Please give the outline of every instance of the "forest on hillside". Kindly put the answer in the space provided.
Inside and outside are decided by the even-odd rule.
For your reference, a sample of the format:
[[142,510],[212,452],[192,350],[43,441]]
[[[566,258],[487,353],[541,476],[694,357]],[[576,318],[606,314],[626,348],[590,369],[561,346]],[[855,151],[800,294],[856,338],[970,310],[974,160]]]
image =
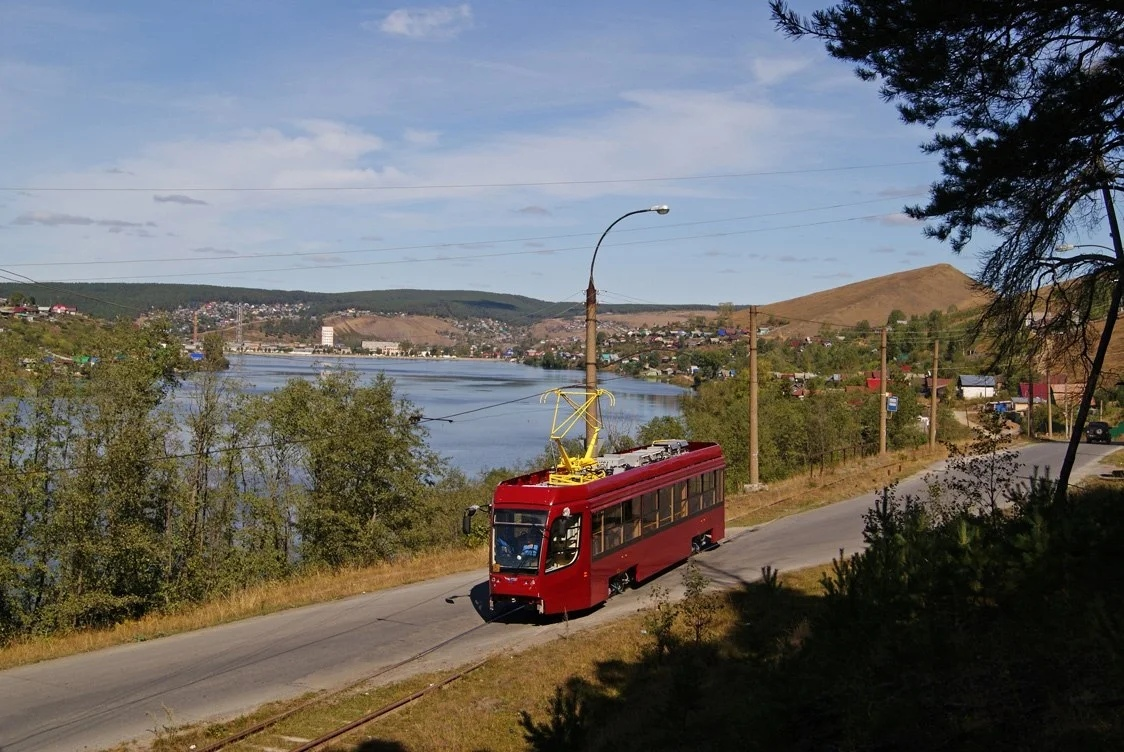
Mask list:
[[[66,303],[89,315],[104,319],[131,318],[155,312],[197,307],[209,302],[243,303],[253,305],[284,304],[306,304],[310,314],[320,315],[352,309],[381,313],[401,313],[452,318],[490,318],[514,324],[529,324],[571,308],[571,302],[556,303],[523,296],[474,291],[397,289],[329,293],[294,290],[277,290],[185,284],[91,283],[0,284],[0,298],[17,293],[36,299],[40,303]],[[622,313],[685,308],[710,310],[715,306],[695,305],[654,305],[623,304],[598,306],[601,311]]]

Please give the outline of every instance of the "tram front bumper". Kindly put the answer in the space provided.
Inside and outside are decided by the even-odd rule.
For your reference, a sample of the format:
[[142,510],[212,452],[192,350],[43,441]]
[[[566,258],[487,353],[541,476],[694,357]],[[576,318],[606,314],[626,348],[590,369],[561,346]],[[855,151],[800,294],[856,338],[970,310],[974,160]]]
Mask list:
[[493,573],[489,580],[491,606],[494,611],[499,607],[532,607],[541,615],[544,611],[544,605],[538,589],[538,581],[536,577],[530,576],[512,575],[501,573]]

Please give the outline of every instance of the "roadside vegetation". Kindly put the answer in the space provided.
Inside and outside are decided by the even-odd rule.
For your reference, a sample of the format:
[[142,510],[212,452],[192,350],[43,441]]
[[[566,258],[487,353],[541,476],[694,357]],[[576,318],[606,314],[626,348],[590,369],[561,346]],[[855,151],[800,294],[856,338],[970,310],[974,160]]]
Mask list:
[[[905,749],[1117,749],[1124,738],[1119,626],[1124,618],[1124,590],[1116,560],[1124,539],[1124,522],[1117,513],[1124,491],[1094,484],[1058,503],[1045,479],[1024,493],[1005,475],[1006,439],[983,427],[950,463],[960,473],[935,476],[923,497],[899,496],[892,487],[871,498],[863,552],[844,552],[829,565],[791,573],[764,569],[760,581],[723,593],[711,588],[702,568],[689,561],[678,573],[680,597],[659,586],[651,588],[645,608],[633,617],[589,629],[563,627],[555,642],[492,658],[467,676],[365,727],[333,747],[340,750],[543,752],[550,750]],[[296,714],[251,744],[284,747],[283,737],[312,738],[341,723],[447,678],[434,673],[389,686],[368,686]],[[242,726],[242,721],[173,733],[171,720],[155,732],[155,751],[198,746]],[[254,717],[265,717],[282,709],[275,704]]]
[[[178,615],[285,581],[395,562],[435,551],[468,549],[484,540],[482,530],[463,538],[458,521],[465,506],[487,502],[497,480],[528,468],[501,468],[469,479],[431,451],[417,408],[396,395],[393,381],[382,377],[361,384],[357,373],[341,368],[312,381],[295,378],[270,394],[256,395],[225,374],[220,339],[207,336],[202,361],[189,361],[166,321],[153,319],[141,325],[123,322],[71,330],[58,344],[83,355],[80,364],[44,357],[53,329],[21,322],[0,334],[0,447],[7,465],[0,477],[0,646],[95,630],[163,615]],[[864,456],[876,442],[877,404],[869,394],[813,392],[798,400],[784,381],[761,390],[761,479],[772,483],[807,473],[823,476]],[[707,381],[682,401],[682,419],[660,419],[640,428],[636,437],[608,430],[610,447],[620,448],[671,436],[719,442],[728,456],[728,492],[738,492],[746,479],[748,391],[745,378]],[[890,423],[889,446],[895,450],[919,447],[926,439],[917,426],[918,399],[903,379],[898,413]],[[533,461],[538,467],[556,460],[546,454]],[[941,435],[957,430],[956,421],[947,420]]]
[[[496,482],[529,467],[498,468],[477,478],[467,478],[430,451],[415,407],[398,397],[388,378],[360,384],[355,373],[340,369],[311,382],[296,378],[270,395],[253,395],[222,373],[221,348],[215,336],[205,340],[203,367],[192,369],[166,324],[156,319],[143,325],[75,326],[59,342],[90,357],[78,368],[42,358],[47,328],[14,327],[0,335],[1,446],[8,463],[0,483],[0,666],[132,639],[139,639],[308,602],[307,583],[321,583],[337,572],[380,572],[397,563],[442,560],[446,572],[469,566],[485,535],[480,525],[467,539],[460,532],[460,514],[467,505],[486,503]],[[916,418],[923,408],[913,385],[899,373],[892,385],[900,406],[887,427],[892,462],[870,455],[877,436],[877,399],[868,393],[813,388],[800,400],[785,380],[761,388],[760,476],[769,488],[746,497],[748,388],[744,377],[704,381],[682,401],[681,418],[655,419],[632,436],[607,429],[611,449],[674,436],[719,442],[726,452],[730,523],[746,526],[879,487],[920,467],[932,457]],[[968,433],[943,401],[938,416],[938,438],[953,442]],[[528,463],[537,467],[556,461],[546,452]],[[329,598],[346,592],[316,585]]]

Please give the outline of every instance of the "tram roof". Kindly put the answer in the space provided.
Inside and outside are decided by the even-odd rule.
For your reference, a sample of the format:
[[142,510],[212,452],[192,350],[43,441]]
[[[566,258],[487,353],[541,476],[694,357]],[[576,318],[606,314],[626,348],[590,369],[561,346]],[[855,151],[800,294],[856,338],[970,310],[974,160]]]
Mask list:
[[[661,453],[649,452],[656,444],[607,455],[597,458],[609,470],[605,476],[587,483],[571,484],[550,483],[551,476],[557,472],[555,468],[546,468],[502,481],[495,490],[494,501],[505,505],[522,503],[534,506],[551,506],[557,503],[573,503],[577,501],[588,500],[632,486],[645,485],[668,474],[689,476],[691,469],[701,463],[721,462],[714,467],[724,467],[722,451],[718,444],[710,442],[682,442],[681,450]],[[629,461],[634,458],[640,464],[630,465]]]

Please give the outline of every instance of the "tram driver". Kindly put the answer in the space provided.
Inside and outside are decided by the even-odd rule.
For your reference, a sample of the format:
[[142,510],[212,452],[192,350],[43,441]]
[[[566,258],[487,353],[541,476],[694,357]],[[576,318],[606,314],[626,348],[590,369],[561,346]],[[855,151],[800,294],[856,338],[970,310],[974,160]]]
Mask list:
[[533,530],[526,530],[517,534],[512,542],[497,535],[497,562],[503,566],[522,568],[533,567],[537,568],[541,539]]
[[518,537],[515,549],[518,557],[525,562],[530,561],[537,561],[540,547],[540,542],[533,532],[525,532]]

